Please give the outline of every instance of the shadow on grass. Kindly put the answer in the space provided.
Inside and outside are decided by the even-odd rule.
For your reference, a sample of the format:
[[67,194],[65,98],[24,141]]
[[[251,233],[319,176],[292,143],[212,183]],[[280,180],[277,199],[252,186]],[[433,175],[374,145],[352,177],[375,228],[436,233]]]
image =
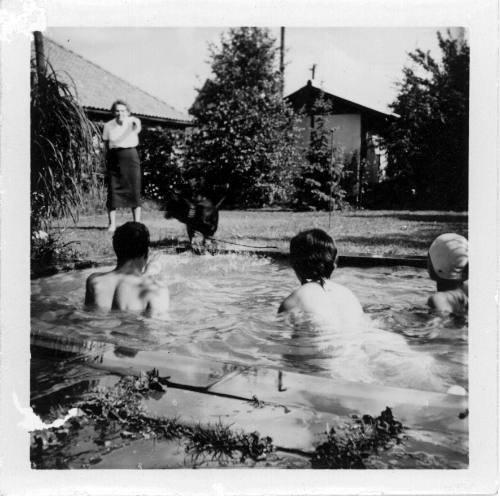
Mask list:
[[[421,250],[427,250],[430,244],[437,236],[443,232],[443,227],[438,224],[433,228],[419,229],[414,230],[377,235],[372,234],[365,236],[355,234],[343,236],[337,236],[335,239],[337,243],[349,243],[369,247],[392,246],[404,246],[410,249]],[[219,247],[224,248],[226,244],[230,247],[241,245],[250,247],[249,243],[259,243],[259,246],[252,246],[256,248],[278,249],[277,242],[289,243],[290,236],[284,237],[281,240],[271,236],[259,236],[247,234],[240,238],[236,238],[229,236],[214,237],[214,240]],[[165,238],[156,241],[152,241],[150,246],[154,248],[184,248],[188,247],[188,241],[185,239],[171,238]]]
[[234,250],[238,251],[239,248],[247,248],[257,250],[265,249],[272,251],[280,249],[275,245],[251,245],[244,243],[244,240],[236,242],[237,241],[226,241],[215,238],[212,240],[208,240],[205,247],[199,242],[195,240],[192,247],[187,240],[168,239],[164,239],[151,242],[150,247],[158,249],[176,250],[177,252],[188,251],[192,251],[197,254],[209,253],[213,254],[224,253],[228,250]]
[[426,240],[416,239],[410,239],[407,237],[388,236],[382,237],[372,236],[368,237],[354,236],[347,236],[343,237],[339,237],[336,241],[345,243],[360,244],[370,247],[370,246],[375,247],[397,245],[404,244],[407,248],[418,249],[424,249],[429,246],[430,242]]
[[150,242],[150,247],[155,248],[178,248],[176,247],[184,248],[188,247],[189,244],[187,240],[181,240],[174,238],[166,238]]
[[233,235],[221,236],[214,236],[214,240],[219,242],[242,243],[253,241],[260,243],[260,244],[269,242],[275,244],[280,241],[289,242],[291,238],[295,235],[295,233],[286,236],[282,235],[268,236],[255,234],[245,233],[247,234],[242,234],[237,237]]
[[410,233],[403,233],[399,234],[395,233],[377,236],[376,235],[364,236],[341,236],[336,239],[337,242],[341,242],[366,245],[375,247],[393,245],[398,246],[403,245],[409,248],[424,250],[426,250],[435,238],[437,236],[442,232],[442,230],[439,225],[434,229],[421,229],[413,231]]
[[432,215],[406,214],[396,216],[399,220],[431,222],[435,221],[437,222],[464,223],[468,223],[468,214],[454,214]]
[[468,223],[468,214],[428,214],[410,213],[406,214],[388,213],[375,214],[375,215],[358,213],[354,214],[349,214],[348,217],[373,218],[392,218],[396,220],[429,222],[452,223]]
[[108,227],[106,226],[72,226],[68,228],[65,229],[84,230],[90,230],[107,231]]

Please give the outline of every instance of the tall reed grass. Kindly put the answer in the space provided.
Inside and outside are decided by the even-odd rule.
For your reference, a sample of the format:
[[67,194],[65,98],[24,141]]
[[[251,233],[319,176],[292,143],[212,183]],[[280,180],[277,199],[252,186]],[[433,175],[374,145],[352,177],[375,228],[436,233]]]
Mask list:
[[60,79],[48,61],[41,72],[37,70],[33,59],[31,65],[31,217],[32,231],[41,227],[47,228],[55,218],[70,217],[76,221],[84,200],[90,192],[96,192],[100,190],[98,173],[102,159],[97,127],[88,119],[83,109],[78,103],[76,97],[76,88]]

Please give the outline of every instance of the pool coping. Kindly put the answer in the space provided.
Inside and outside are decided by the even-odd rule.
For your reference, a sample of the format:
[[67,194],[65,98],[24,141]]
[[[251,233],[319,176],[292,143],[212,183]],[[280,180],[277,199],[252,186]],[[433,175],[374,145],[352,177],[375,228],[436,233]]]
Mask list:
[[[427,268],[427,257],[418,255],[406,256],[407,255],[390,256],[372,255],[353,253],[352,254],[338,255],[336,264],[340,267],[358,267],[362,268],[379,266],[384,267],[407,266],[405,267]],[[114,257],[104,257],[97,260],[81,260],[52,265],[39,269],[30,274],[30,279],[32,280],[74,270],[82,270],[90,268],[95,268],[107,265],[112,265],[116,262]],[[256,255],[257,256],[267,257],[279,260],[287,260],[289,257],[289,252],[277,249],[245,249],[227,248],[229,249],[206,250],[206,253],[214,255],[219,254],[223,255],[234,254]],[[200,251],[192,250],[188,247],[178,246],[175,247],[159,249],[158,251],[168,254],[178,254],[191,251],[200,255]]]
[[[353,254],[337,255],[337,266],[342,267],[348,266],[361,267],[388,266],[410,266],[420,268],[427,268],[427,257],[417,255],[407,256],[403,255],[395,256],[386,256],[372,255],[353,253]],[[241,250],[237,249],[219,249],[214,252],[207,251],[212,254],[249,254],[278,259],[289,259],[289,252],[277,249],[260,249],[256,248],[254,249]],[[190,250],[189,248],[177,248],[175,253],[182,253]]]
[[54,336],[42,331],[31,331],[31,345],[54,358],[82,360],[87,366],[113,374],[139,376],[153,368],[157,369],[160,377],[166,378],[167,387],[249,402],[258,400],[270,405],[310,409],[327,414],[340,415],[363,414],[377,415],[387,406],[394,408],[395,414],[401,421],[410,423],[411,428],[453,433],[468,432],[468,422],[460,419],[459,414],[468,408],[468,396],[406,388],[337,380],[329,377],[300,373],[278,367],[266,367],[207,358],[196,358],[177,354],[164,349],[145,351],[137,350],[133,356],[118,354],[113,344],[100,341],[69,337],[64,337],[54,340]]

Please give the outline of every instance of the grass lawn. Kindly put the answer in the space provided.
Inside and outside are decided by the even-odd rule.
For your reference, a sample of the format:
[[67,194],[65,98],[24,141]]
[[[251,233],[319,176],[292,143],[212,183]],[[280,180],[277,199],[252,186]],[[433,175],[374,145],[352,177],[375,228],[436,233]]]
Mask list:
[[[295,212],[272,210],[250,210],[248,211],[221,211],[220,215],[219,228],[215,235],[219,248],[238,248],[238,246],[224,243],[229,242],[262,248],[266,247],[287,250],[290,238],[301,230],[315,227],[324,229],[331,234],[337,243],[340,254],[411,255],[425,255],[430,244],[437,235],[446,232],[455,232],[468,237],[468,213],[428,211],[355,211],[333,212],[329,223],[329,214],[325,212]],[[73,245],[85,260],[97,260],[113,256],[111,236],[107,231],[107,214],[80,217],[76,225],[70,220],[59,223],[55,230],[60,233],[62,242],[77,242]],[[164,219],[162,212],[151,209],[144,209],[142,221],[150,228],[152,244],[157,247],[174,246],[187,240],[185,226],[174,219]],[[119,211],[117,217],[118,225],[131,219],[131,213],[127,211]]]

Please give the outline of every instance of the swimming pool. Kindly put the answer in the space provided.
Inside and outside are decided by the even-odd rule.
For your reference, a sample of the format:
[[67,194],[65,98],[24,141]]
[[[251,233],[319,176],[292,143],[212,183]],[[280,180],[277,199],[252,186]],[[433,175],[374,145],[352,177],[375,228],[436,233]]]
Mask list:
[[187,356],[257,366],[278,368],[350,381],[444,392],[453,384],[467,388],[467,319],[443,319],[429,314],[425,305],[428,295],[435,289],[425,270],[407,267],[341,268],[334,272],[333,279],[351,289],[359,298],[370,320],[363,328],[349,331],[316,327],[292,326],[276,314],[280,301],[299,284],[292,271],[285,263],[251,255],[210,255],[196,256],[189,253],[174,255],[155,253],[149,269],[157,278],[168,282],[171,295],[171,310],[168,320],[158,320],[117,312],[102,314],[87,312],[83,307],[85,280],[95,269],[60,274],[32,281],[32,330],[55,338],[65,336],[114,344],[117,354],[145,350],[166,350]]

